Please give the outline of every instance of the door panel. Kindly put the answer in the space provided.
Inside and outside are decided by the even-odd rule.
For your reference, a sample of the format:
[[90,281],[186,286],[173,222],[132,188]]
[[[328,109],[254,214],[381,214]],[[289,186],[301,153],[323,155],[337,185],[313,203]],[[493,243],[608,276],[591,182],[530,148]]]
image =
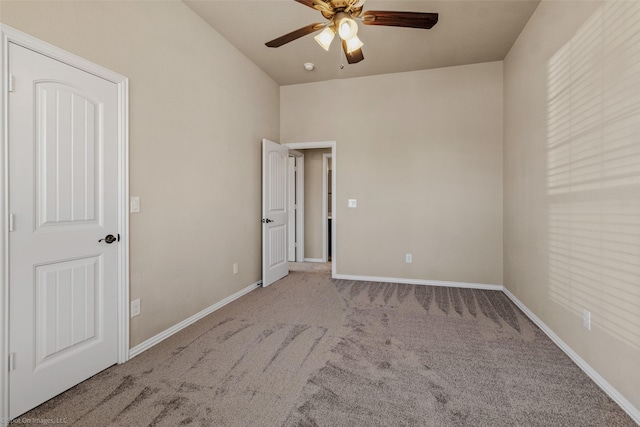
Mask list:
[[287,182],[285,179],[285,163],[288,157],[283,157],[283,152],[279,150],[269,150],[267,154],[269,163],[269,177],[270,185],[267,199],[268,201],[268,206],[267,211],[271,214],[278,214],[286,212],[286,194]]
[[286,225],[269,225],[268,229],[270,245],[269,258],[269,269],[274,268],[283,263],[288,261],[285,257],[285,252],[286,245],[282,243],[286,241]]
[[99,323],[100,318],[96,316],[101,305],[100,297],[103,293],[102,284],[101,257],[90,257],[83,259],[53,263],[36,267],[35,278],[36,317],[35,322],[35,351],[37,356],[35,364],[36,371],[42,367],[48,365],[65,356],[72,351],[82,351],[82,348],[100,340],[99,334],[102,329]]
[[90,99],[71,86],[56,82],[42,81],[35,83],[36,98],[35,105],[35,133],[37,137],[36,170],[36,183],[38,226],[47,226],[59,224],[96,222],[96,213],[100,212],[96,205],[97,179],[95,166],[102,163],[102,159],[95,157],[102,152],[96,146],[100,141],[97,131],[104,126],[103,113],[97,101]]
[[288,192],[287,178],[289,149],[270,140],[263,139],[263,251],[263,286],[267,286],[288,274]]
[[117,362],[118,243],[99,242],[106,234],[118,234],[118,90],[115,84],[10,42],[9,47],[9,69],[14,78],[14,89],[9,95],[9,210],[14,216],[15,229],[9,235],[9,351],[14,354],[15,365],[9,376],[9,416],[14,418]]

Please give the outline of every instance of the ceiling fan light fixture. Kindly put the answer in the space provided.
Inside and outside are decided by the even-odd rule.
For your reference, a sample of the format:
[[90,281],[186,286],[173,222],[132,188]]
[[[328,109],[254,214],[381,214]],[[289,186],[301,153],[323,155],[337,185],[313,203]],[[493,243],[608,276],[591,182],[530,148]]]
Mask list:
[[355,64],[365,59],[362,50],[363,42],[357,37],[358,25],[353,18],[361,19],[364,25],[416,28],[423,29],[431,29],[438,21],[439,13],[391,11],[380,11],[368,10],[363,13],[362,8],[366,0],[295,0],[299,3],[321,12],[321,15],[328,21],[310,24],[265,43],[268,48],[276,48],[310,34],[323,30],[314,37],[317,43],[325,50],[329,52],[330,46],[337,33],[339,35],[341,47],[349,64]]
[[358,29],[357,23],[345,12],[340,12],[336,15],[335,20],[337,23],[338,32],[340,36],[343,40],[349,40],[357,35]]
[[347,49],[347,53],[351,53],[361,48],[364,44],[356,35],[351,38],[352,39],[346,40]]
[[329,27],[325,27],[323,31],[314,37],[317,43],[324,49],[328,52],[332,41],[335,37],[335,33],[333,29]]

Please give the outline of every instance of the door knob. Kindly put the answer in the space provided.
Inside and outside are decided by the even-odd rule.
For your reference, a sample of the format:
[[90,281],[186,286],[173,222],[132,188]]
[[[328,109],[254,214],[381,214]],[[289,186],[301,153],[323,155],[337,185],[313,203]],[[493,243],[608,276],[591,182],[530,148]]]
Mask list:
[[119,233],[117,238],[114,236],[110,234],[106,236],[105,237],[105,238],[99,240],[98,242],[100,242],[104,241],[108,244],[110,244],[116,241],[119,241],[120,239]]
[[268,219],[262,219],[262,223],[269,223],[274,222],[273,220],[266,218]]

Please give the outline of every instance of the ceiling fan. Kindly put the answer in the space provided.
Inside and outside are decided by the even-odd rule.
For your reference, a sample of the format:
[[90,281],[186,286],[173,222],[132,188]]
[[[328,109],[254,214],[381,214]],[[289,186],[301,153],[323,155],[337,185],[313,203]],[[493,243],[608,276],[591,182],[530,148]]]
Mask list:
[[276,48],[304,36],[323,29],[324,30],[313,38],[327,51],[337,32],[341,41],[348,63],[352,64],[362,61],[364,57],[362,50],[363,43],[357,36],[358,27],[355,18],[359,19],[366,25],[375,25],[431,29],[438,21],[438,13],[387,11],[362,11],[365,0],[295,0],[297,2],[320,11],[328,22],[310,24],[268,42],[266,46]]

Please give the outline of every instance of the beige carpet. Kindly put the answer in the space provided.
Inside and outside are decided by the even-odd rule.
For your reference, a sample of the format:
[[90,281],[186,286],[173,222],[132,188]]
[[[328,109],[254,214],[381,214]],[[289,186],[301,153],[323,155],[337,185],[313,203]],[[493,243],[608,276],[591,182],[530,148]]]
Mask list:
[[122,365],[114,366],[24,415],[29,418],[64,418],[71,424],[86,426],[317,426],[634,426],[634,422],[500,292],[434,287],[331,280],[328,272],[293,272],[286,278],[265,289],[259,288]]
[[308,262],[289,262],[289,270],[292,272],[312,272],[321,273],[323,272],[331,274],[332,265],[331,262],[324,263]]

